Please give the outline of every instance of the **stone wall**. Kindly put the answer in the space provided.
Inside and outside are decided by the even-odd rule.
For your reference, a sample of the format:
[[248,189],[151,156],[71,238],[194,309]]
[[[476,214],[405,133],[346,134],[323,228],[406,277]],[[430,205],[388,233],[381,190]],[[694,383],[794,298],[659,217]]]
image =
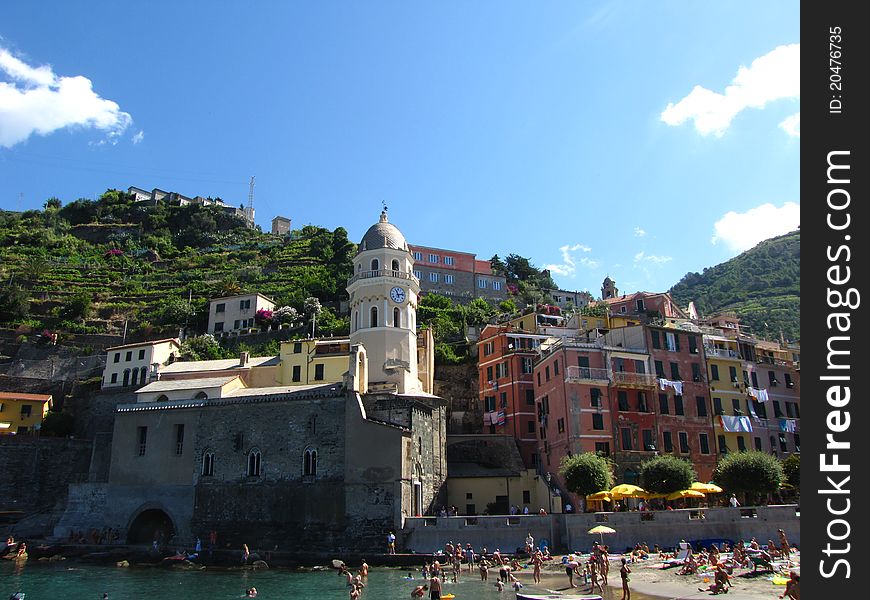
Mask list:
[[596,536],[590,536],[587,531],[600,524],[616,529],[616,533],[604,536],[604,541],[615,553],[644,541],[652,548],[655,543],[666,548],[674,547],[681,540],[692,542],[717,539],[746,540],[755,537],[762,543],[776,538],[777,529],[784,529],[791,544],[800,545],[800,518],[796,505],[779,505],[735,508],[693,509],[648,512],[557,514],[545,516],[441,517],[412,518],[406,519],[401,538],[401,548],[408,552],[429,553],[443,547],[448,541],[470,543],[477,549],[485,545],[490,551],[498,548],[509,553],[523,546],[526,534],[530,532],[538,543],[547,542],[553,552],[579,551],[588,552]]
[[0,509],[19,510],[29,513],[49,510],[66,498],[68,484],[85,480],[87,476],[92,452],[92,443],[87,440],[56,438],[42,438],[19,436],[0,436],[0,504]]

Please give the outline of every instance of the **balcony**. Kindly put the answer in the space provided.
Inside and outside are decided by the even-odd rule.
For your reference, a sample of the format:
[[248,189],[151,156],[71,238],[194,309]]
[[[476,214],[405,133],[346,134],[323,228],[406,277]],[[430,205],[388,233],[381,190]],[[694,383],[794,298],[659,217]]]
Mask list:
[[726,358],[737,359],[741,359],[740,355],[737,351],[728,349],[713,348],[705,346],[705,354],[709,357]]
[[657,379],[655,375],[651,374],[614,371],[611,375],[611,379],[614,385],[634,387],[644,387],[646,388],[657,386]]
[[608,369],[573,366],[567,366],[566,383],[604,382],[606,384],[609,380]]
[[412,274],[404,271],[388,270],[378,270],[374,271],[362,271],[356,274],[347,281],[348,286],[357,280],[381,277],[390,277],[400,279],[409,280],[418,284],[419,286],[419,280]]

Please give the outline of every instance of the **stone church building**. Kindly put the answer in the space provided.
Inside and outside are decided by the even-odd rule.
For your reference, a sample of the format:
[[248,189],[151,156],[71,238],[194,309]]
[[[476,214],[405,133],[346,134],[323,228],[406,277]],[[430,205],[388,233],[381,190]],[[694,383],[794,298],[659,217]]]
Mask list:
[[114,527],[128,543],[149,543],[156,537],[188,541],[216,530],[220,543],[339,552],[382,549],[387,531],[400,531],[405,517],[416,516],[446,502],[446,402],[432,394],[432,365],[418,366],[416,319],[419,282],[413,275],[413,260],[403,234],[389,221],[385,210],[361,241],[347,289],[351,308],[350,351],[342,380],[311,385],[251,387],[237,374],[154,381],[136,391],[137,402],[119,405],[115,417],[108,481],[71,485],[68,506],[54,533],[65,538],[71,530]]

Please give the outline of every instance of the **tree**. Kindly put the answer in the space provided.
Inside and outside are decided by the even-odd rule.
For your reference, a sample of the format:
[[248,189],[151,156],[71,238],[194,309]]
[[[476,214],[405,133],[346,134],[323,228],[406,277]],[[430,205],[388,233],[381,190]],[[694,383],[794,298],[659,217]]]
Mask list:
[[477,327],[481,328],[487,324],[489,320],[495,312],[492,306],[485,300],[481,298],[476,298],[464,307],[465,321],[468,326]]
[[640,469],[640,479],[642,487],[648,491],[666,494],[681,490],[688,489],[697,476],[692,464],[687,460],[671,455],[660,455],[642,463]]
[[27,292],[17,285],[11,285],[0,288],[0,321],[9,321],[26,317],[29,312],[30,306],[29,300]]
[[322,312],[322,307],[318,298],[314,297],[307,297],[304,302],[304,310],[305,314],[309,315],[311,320],[311,337],[315,337],[316,325],[317,316]]
[[727,491],[746,493],[748,501],[777,491],[785,478],[781,462],[775,456],[759,451],[749,451],[738,453],[728,454],[721,459],[714,473],[714,481]]
[[58,316],[63,320],[75,321],[80,320],[85,320],[90,314],[93,304],[93,300],[90,294],[84,291],[80,291],[71,296],[60,308]]
[[792,454],[782,462],[783,470],[787,483],[797,489],[800,488],[800,454]]
[[593,452],[587,452],[582,454],[566,457],[562,460],[559,470],[565,480],[566,486],[570,491],[583,497],[611,487],[613,482],[611,464],[607,459]]
[[60,209],[62,204],[60,199],[55,197],[51,197],[46,201],[44,205],[44,209],[48,210],[49,209]]
[[212,360],[224,358],[228,358],[227,353],[213,336],[209,334],[192,337],[187,339],[183,342],[180,350],[181,358],[187,361],[191,361]]

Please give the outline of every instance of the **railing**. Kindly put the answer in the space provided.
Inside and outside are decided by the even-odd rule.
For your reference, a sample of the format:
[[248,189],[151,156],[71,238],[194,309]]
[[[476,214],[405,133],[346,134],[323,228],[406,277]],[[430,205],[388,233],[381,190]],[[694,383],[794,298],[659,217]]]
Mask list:
[[575,383],[583,381],[605,381],[609,380],[609,374],[607,369],[573,366],[567,366],[566,381],[570,383]]
[[644,374],[616,371],[611,374],[611,379],[614,384],[645,386],[653,387],[657,384],[656,376],[651,374]]
[[705,352],[707,356],[713,357],[730,358],[739,359],[741,358],[740,354],[736,351],[728,349],[724,349],[716,348],[705,347]]
[[380,277],[390,277],[409,280],[419,284],[419,280],[413,274],[406,272],[394,270],[378,270],[374,271],[362,271],[349,278],[347,282],[347,286],[358,280]]

